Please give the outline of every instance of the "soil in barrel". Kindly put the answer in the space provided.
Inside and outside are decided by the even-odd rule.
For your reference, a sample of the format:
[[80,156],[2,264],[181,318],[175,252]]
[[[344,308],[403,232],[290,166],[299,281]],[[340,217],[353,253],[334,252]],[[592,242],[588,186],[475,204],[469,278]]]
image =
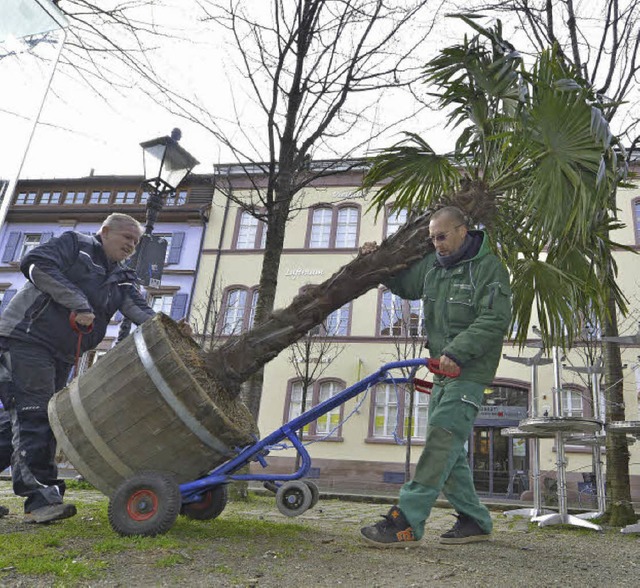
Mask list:
[[240,431],[245,432],[249,435],[259,435],[257,425],[246,406],[239,398],[228,393],[207,371],[204,351],[191,337],[184,335],[177,324],[171,319],[164,315],[159,315],[153,320],[160,320],[165,331],[169,342],[172,348],[178,355],[183,362],[190,374],[215,405],[233,424]]

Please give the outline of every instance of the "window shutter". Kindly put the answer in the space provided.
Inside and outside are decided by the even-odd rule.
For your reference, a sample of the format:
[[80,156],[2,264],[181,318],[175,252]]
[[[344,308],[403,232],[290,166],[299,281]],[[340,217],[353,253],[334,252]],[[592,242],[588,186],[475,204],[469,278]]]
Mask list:
[[16,253],[17,248],[21,238],[21,232],[10,232],[8,239],[7,244],[3,253],[2,260],[3,263],[14,261]]
[[178,293],[174,295],[172,303],[170,315],[172,319],[177,320],[184,318],[186,312],[186,308],[188,297],[187,293]]
[[4,295],[2,299],[2,303],[0,305],[0,313],[1,315],[4,311],[9,302],[13,297],[16,294],[17,290],[15,289],[9,289],[4,292]]
[[50,240],[53,236],[53,232],[45,232],[41,234],[40,244],[43,244]]
[[176,232],[172,234],[171,245],[168,257],[167,258],[167,264],[175,264],[179,263],[181,254],[181,250],[184,242],[185,232]]

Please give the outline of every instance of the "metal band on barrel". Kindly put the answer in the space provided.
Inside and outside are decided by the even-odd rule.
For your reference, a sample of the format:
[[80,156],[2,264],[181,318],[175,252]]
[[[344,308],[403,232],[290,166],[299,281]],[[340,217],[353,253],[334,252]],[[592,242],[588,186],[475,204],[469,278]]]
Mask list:
[[192,432],[206,445],[224,455],[231,454],[230,449],[220,441],[211,435],[208,430],[199,423],[183,404],[175,395],[155,364],[150,354],[146,343],[140,329],[137,329],[133,334],[135,346],[143,366],[154,384],[164,399],[180,419],[188,428]]

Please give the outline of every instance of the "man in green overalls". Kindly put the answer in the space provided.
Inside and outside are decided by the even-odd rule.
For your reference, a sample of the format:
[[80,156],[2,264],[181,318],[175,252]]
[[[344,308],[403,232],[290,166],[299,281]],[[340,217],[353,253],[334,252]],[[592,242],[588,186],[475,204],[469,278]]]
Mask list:
[[[457,378],[436,376],[430,399],[428,425],[425,446],[411,481],[403,485],[398,502],[379,523],[361,528],[362,535],[367,542],[378,547],[408,547],[417,545],[424,534],[425,521],[441,491],[458,513],[456,525],[441,537],[441,542],[455,544],[488,540],[492,530],[492,522],[487,508],[481,504],[475,490],[465,447],[482,402],[484,389],[492,383],[501,355],[503,341],[511,320],[511,295],[507,270],[490,249],[485,231],[468,229],[464,214],[456,207],[444,207],[431,216],[429,232],[436,250],[385,284],[395,294],[407,300],[424,299],[424,320],[430,357],[440,359],[440,369],[447,373],[461,372]],[[370,252],[375,245],[368,243],[362,246],[362,253]]]

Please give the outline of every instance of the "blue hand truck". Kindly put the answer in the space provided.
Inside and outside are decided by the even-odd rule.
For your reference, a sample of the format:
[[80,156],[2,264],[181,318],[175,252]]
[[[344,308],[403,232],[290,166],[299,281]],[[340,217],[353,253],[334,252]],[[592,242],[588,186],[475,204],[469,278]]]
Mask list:
[[[297,516],[316,505],[320,492],[315,482],[301,479],[307,476],[311,467],[311,458],[305,446],[299,439],[298,431],[327,413],[374,386],[381,383],[410,384],[419,392],[429,393],[432,383],[414,378],[420,368],[426,367],[433,373],[454,377],[457,375],[440,372],[437,359],[417,358],[386,363],[372,374],[294,418],[267,436],[239,450],[236,456],[210,471],[207,475],[194,481],[179,484],[166,472],[140,472],[126,479],[116,490],[109,501],[109,521],[113,529],[121,535],[139,535],[152,536],[167,532],[180,514],[192,519],[211,520],[222,514],[227,502],[227,483],[234,481],[262,481],[266,487],[274,492],[278,509],[287,516]],[[267,459],[270,449],[287,439],[301,457],[299,469],[291,474],[236,473],[252,462],[257,462],[264,468],[268,467]]]

